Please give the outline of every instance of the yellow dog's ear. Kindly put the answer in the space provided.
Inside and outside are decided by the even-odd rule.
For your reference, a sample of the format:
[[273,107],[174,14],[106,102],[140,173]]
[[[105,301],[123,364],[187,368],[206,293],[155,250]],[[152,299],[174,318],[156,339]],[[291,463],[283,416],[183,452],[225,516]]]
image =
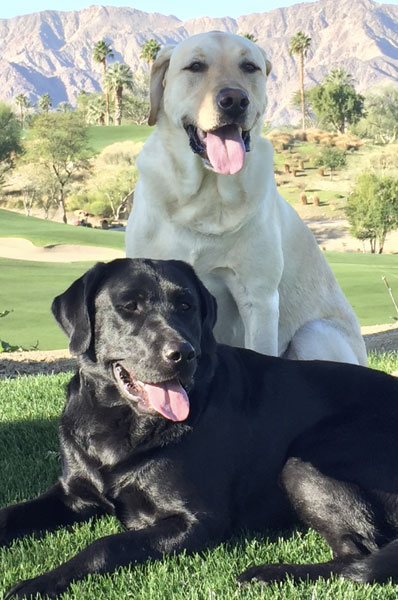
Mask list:
[[272,65],[270,61],[267,58],[266,52],[265,51],[262,47],[257,45],[257,46],[261,52],[265,60],[266,70],[266,75],[268,76],[272,69]]
[[161,100],[163,95],[164,85],[164,78],[169,65],[170,59],[175,46],[168,45],[163,47],[158,54],[152,66],[150,78],[150,111],[148,119],[148,124],[152,126],[156,123]]

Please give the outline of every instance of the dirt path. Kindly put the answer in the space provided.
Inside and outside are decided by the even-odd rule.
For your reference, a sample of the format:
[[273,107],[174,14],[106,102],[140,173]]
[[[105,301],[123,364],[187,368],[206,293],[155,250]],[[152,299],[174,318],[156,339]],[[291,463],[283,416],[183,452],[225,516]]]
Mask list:
[[[347,220],[343,219],[305,219],[306,224],[312,230],[319,245],[323,250],[343,252],[347,251],[352,252],[363,252],[364,248],[362,242],[349,234],[349,225]],[[388,234],[384,247],[384,254],[394,253],[398,253],[398,231],[394,231]],[[371,251],[368,241],[365,247],[366,252]]]
[[67,245],[62,244],[46,247],[35,246],[32,242],[22,238],[0,237],[0,257],[7,258],[33,261],[54,262],[69,262],[92,261],[106,261],[118,258],[122,258],[126,255],[123,251],[110,248],[81,245]]

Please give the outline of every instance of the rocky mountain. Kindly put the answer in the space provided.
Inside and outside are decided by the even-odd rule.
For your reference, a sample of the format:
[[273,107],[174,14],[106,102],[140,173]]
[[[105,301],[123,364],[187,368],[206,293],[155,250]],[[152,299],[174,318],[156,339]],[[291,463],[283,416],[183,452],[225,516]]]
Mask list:
[[34,104],[43,93],[49,93],[55,105],[61,101],[67,101],[73,105],[78,92],[83,89],[88,92],[99,91],[102,77],[102,67],[92,61],[92,50],[98,40],[105,39],[112,47],[115,61],[125,61],[135,70],[148,67],[139,57],[141,45],[149,38],[155,38],[162,44],[176,43],[192,34],[216,29],[238,33],[252,33],[266,50],[273,67],[268,86],[269,100],[266,118],[274,123],[299,122],[299,113],[290,107],[292,94],[299,88],[297,59],[288,55],[289,39],[300,29],[312,38],[311,49],[306,61],[305,86],[310,87],[320,82],[325,73],[336,67],[342,67],[354,77],[357,89],[363,93],[377,85],[398,81],[398,6],[378,3],[371,0],[319,0],[313,2],[240,17],[236,20],[228,17],[217,19],[204,17],[183,22],[174,16],[147,13],[130,8],[95,6],[79,11],[64,12],[51,10],[10,19],[0,19],[0,98],[10,103],[18,93],[26,93]]

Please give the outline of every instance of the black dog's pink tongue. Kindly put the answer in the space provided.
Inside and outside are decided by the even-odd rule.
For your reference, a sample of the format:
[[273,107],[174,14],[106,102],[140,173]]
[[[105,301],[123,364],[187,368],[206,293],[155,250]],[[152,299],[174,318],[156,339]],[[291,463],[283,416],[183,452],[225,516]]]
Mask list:
[[175,380],[156,384],[144,384],[144,388],[146,392],[148,400],[148,405],[164,417],[173,421],[183,421],[188,417],[190,408],[188,396],[186,392],[179,382]]
[[227,125],[211,132],[207,132],[206,143],[208,159],[215,171],[221,174],[234,174],[240,171],[244,165],[245,155],[245,146],[239,128],[235,125]]

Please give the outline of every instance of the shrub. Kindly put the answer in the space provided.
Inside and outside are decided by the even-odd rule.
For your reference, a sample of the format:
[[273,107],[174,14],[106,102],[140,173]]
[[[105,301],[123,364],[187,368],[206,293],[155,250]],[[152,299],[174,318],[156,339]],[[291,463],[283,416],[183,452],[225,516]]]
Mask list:
[[376,244],[380,245],[377,253],[382,253],[387,234],[398,227],[398,180],[391,177],[381,177],[368,173],[363,173],[358,179],[356,187],[348,199],[346,210],[347,217],[351,226],[352,233],[357,239],[369,241],[372,254],[376,252]]

